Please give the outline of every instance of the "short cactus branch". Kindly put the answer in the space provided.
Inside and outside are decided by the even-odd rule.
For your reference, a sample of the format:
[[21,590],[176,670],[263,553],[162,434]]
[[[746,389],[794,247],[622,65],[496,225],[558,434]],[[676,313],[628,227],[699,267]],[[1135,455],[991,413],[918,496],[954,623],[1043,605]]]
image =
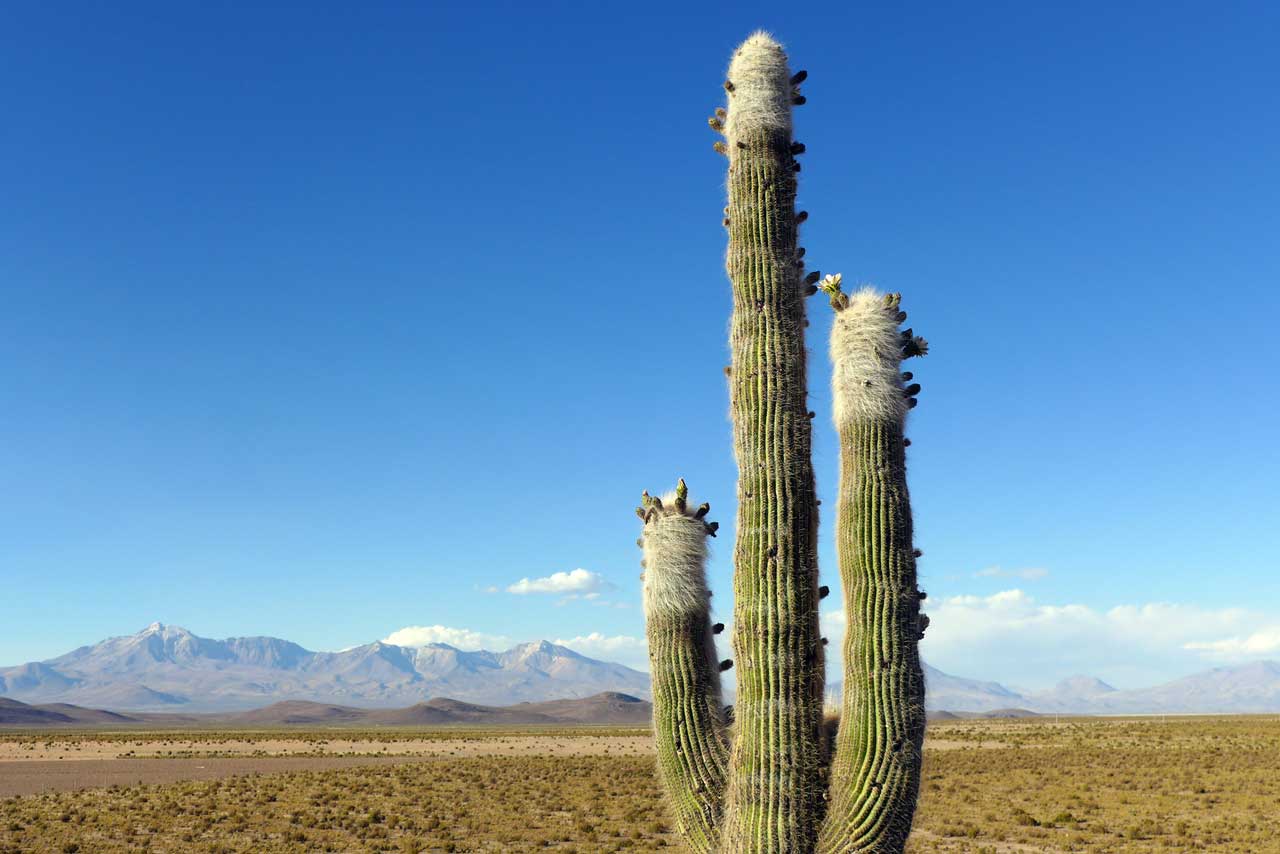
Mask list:
[[710,527],[704,520],[709,504],[692,510],[688,505],[687,488],[682,479],[675,492],[658,500],[644,493],[639,511],[646,518],[641,539],[644,557],[644,604],[651,669],[654,726],[660,781],[683,834],[695,852],[710,852],[714,846],[722,811],[728,744],[720,682],[721,665],[714,644],[715,629],[710,620],[710,592],[706,584],[705,565]]
[[837,280],[830,294],[837,311],[831,338],[835,421],[840,436],[841,471],[836,518],[837,555],[844,589],[847,624],[843,706],[830,773],[831,800],[820,838],[819,852],[903,852],[916,806],[925,723],[924,682],[917,646],[928,618],[921,614],[910,506],[906,480],[903,429],[909,402],[919,386],[905,387],[899,364],[904,357],[897,295],[883,296],[867,289],[845,298]]

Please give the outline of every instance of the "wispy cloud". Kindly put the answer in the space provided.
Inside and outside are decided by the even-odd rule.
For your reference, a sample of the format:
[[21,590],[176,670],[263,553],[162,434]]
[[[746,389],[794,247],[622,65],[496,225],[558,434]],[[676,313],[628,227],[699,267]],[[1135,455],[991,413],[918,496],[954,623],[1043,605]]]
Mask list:
[[615,635],[609,636],[599,632],[593,632],[589,634],[566,639],[558,639],[553,642],[590,657],[622,663],[641,670],[648,670],[647,645],[645,638],[625,635]]
[[991,566],[980,570],[973,575],[977,577],[1014,578],[1028,580],[1037,580],[1047,577],[1050,573],[1047,568],[1035,567],[1016,569],[1005,569],[999,566]]
[[610,586],[600,574],[581,568],[566,572],[562,571],[540,578],[523,578],[507,587],[506,592],[519,595],[540,594],[572,594],[586,597],[606,589]]
[[[923,603],[931,621],[921,646],[923,657],[932,665],[959,676],[992,679],[1008,684],[1041,687],[1078,672],[1098,676],[1120,687],[1142,687],[1188,674],[1213,663],[1227,663],[1280,653],[1280,629],[1273,618],[1242,608],[1206,609],[1198,606],[1165,602],[1118,605],[1105,610],[1081,604],[1043,604],[1021,589],[1010,589],[986,596],[961,595]],[[838,659],[846,621],[840,609],[822,613],[822,629],[830,639],[829,658]]]
[[505,588],[506,593],[520,595],[551,594],[559,597],[554,604],[561,607],[575,600],[584,600],[598,606],[610,606],[616,604],[603,598],[604,593],[615,590],[617,586],[607,581],[601,574],[582,568],[577,568],[570,571],[560,571],[547,576],[534,578],[525,577]]
[[401,646],[411,647],[422,646],[433,643],[444,643],[465,650],[490,649],[502,650],[512,646],[510,639],[501,635],[494,635],[465,629],[436,625],[432,626],[408,626],[393,632],[383,639],[384,643]]
[[1226,660],[1236,660],[1271,655],[1280,652],[1280,625],[1272,625],[1260,629],[1249,634],[1232,636],[1210,641],[1191,642],[1184,645],[1186,649],[1203,652],[1214,658]]

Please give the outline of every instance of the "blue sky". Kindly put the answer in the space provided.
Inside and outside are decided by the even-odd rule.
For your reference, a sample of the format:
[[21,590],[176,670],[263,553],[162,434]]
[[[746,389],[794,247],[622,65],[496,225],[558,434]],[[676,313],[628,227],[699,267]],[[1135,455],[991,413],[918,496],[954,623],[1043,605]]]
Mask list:
[[[723,270],[723,168],[707,124],[732,47],[756,27],[771,29],[810,76],[795,124],[806,153],[800,193],[810,267],[898,291],[933,353],[914,368],[925,389],[911,420],[911,483],[934,620],[924,654],[942,670],[1036,686],[1081,670],[1132,688],[1220,663],[1280,655],[1280,528],[1276,515],[1280,278],[1280,114],[1275,110],[1280,12],[1272,3],[1174,4],[825,4],[627,7],[511,4],[11,5],[0,16],[0,492],[0,664],[22,663],[163,620],[211,637],[266,633],[331,650],[394,634],[475,643],[565,638],[587,653],[643,663],[634,506],[641,488],[666,489],[682,474],[723,525],[712,574],[721,613],[730,615],[733,468],[723,373],[730,294]],[[836,474],[825,349],[828,310],[815,300],[810,338],[819,490],[832,508]],[[836,578],[827,527],[823,577]]]

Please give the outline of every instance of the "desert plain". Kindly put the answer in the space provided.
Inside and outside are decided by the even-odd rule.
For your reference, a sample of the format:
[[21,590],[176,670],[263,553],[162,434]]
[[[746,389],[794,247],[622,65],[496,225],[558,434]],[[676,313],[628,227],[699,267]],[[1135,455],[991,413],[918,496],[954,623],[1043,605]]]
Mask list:
[[[7,730],[0,733],[0,852],[409,852],[598,852],[684,851],[657,790],[650,734],[638,727],[458,727],[373,729],[299,727],[222,731]],[[908,851],[1008,854],[1015,852],[1280,852],[1280,716],[966,719],[932,721],[926,743],[921,805]]]

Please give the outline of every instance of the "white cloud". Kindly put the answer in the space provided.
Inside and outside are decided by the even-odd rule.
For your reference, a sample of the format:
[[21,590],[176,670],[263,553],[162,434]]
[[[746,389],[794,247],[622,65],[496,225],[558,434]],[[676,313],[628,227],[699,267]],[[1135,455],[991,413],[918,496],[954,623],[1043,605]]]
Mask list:
[[555,594],[584,595],[597,594],[610,586],[599,574],[582,568],[578,568],[568,572],[561,571],[542,578],[523,578],[506,588],[507,592],[518,595],[537,594]]
[[1008,570],[998,566],[991,566],[974,573],[975,577],[1017,578],[1027,580],[1036,580],[1044,578],[1050,574],[1048,569],[1036,567]]
[[599,632],[594,632],[567,639],[556,639],[553,643],[564,646],[589,657],[618,662],[644,670],[648,670],[647,645],[645,638],[623,635],[607,636]]
[[1215,658],[1233,660],[1270,655],[1280,652],[1280,626],[1274,625],[1257,630],[1250,634],[1233,636],[1211,641],[1190,642],[1184,645],[1186,649],[1204,652]]
[[384,643],[409,647],[422,646],[432,643],[444,643],[465,650],[490,649],[506,649],[512,645],[509,639],[503,636],[477,632],[466,629],[435,625],[433,626],[408,626],[393,632],[383,639]]
[[[1122,688],[1144,687],[1192,673],[1215,661],[1236,661],[1280,652],[1280,628],[1260,614],[1241,608],[1208,609],[1192,605],[1158,602],[1100,609],[1080,604],[1042,604],[1021,589],[1010,589],[987,596],[961,595],[923,603],[931,621],[921,646],[923,657],[934,667],[958,676],[996,680],[1007,685],[1040,688],[1077,673],[1097,676]],[[845,621],[843,612],[835,610],[822,614],[822,628],[831,641],[828,658],[838,659]],[[840,678],[838,669],[830,671],[832,679]]]

